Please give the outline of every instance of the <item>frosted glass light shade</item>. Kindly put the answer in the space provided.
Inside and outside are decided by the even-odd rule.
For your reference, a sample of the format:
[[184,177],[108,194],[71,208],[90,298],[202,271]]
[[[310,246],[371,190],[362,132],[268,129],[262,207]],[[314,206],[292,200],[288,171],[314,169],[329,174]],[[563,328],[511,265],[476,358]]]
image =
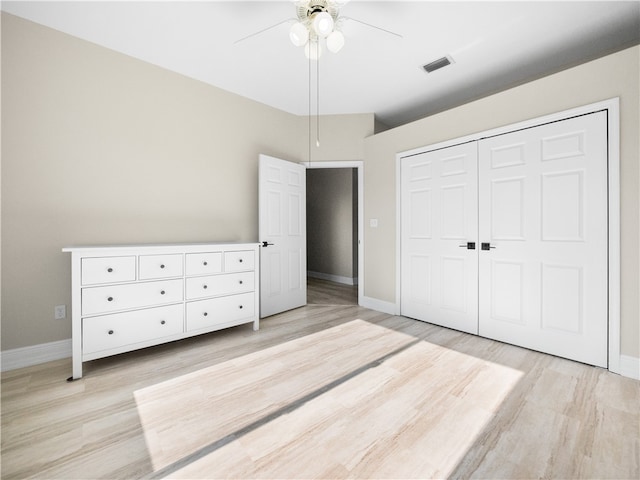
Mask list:
[[329,13],[325,12],[321,12],[316,14],[313,20],[313,27],[318,36],[326,37],[332,32],[334,25],[333,19]]
[[305,46],[305,54],[306,58],[313,60],[318,60],[322,54],[322,50],[321,46],[317,40],[312,42],[312,41],[308,42]]
[[326,39],[326,43],[327,47],[330,52],[335,53],[339,52],[345,44],[345,40],[344,36],[341,32],[336,30],[331,33]]
[[300,47],[306,44],[309,38],[309,32],[307,28],[304,24],[298,22],[293,24],[290,30],[290,39],[294,45]]

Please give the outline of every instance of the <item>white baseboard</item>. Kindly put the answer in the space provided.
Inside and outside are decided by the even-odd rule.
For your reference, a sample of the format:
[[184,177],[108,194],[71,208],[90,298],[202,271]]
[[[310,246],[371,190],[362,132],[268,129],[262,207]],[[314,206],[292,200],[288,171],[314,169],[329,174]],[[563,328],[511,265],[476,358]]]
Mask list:
[[377,299],[369,297],[363,296],[360,300],[360,306],[373,310],[392,315],[396,315],[396,304],[391,302],[387,302]]
[[1,352],[0,371],[8,371],[39,364],[72,356],[72,343],[71,339],[64,340],[15,349],[5,351]]
[[358,277],[348,277],[330,274],[323,273],[319,272],[307,271],[307,276],[310,277],[330,281],[337,283],[349,285],[358,285]]
[[619,363],[620,375],[638,380],[640,380],[640,358],[624,355],[620,355],[620,361]]
[[[64,358],[68,358],[72,356],[72,343],[70,339],[53,342],[9,350],[1,352],[0,369],[3,372],[48,362]],[[640,380],[640,358],[625,355],[621,355],[619,365],[620,369],[619,374],[632,379]],[[360,303],[361,306],[367,308],[392,315],[396,315],[396,307],[395,303],[387,302],[372,298],[363,296]]]

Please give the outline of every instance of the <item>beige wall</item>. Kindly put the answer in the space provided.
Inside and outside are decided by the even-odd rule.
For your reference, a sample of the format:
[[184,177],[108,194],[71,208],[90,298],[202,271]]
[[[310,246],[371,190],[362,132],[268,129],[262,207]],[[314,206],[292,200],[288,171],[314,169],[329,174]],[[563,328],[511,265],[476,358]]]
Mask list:
[[[53,320],[54,305],[70,304],[70,258],[59,250],[65,246],[82,244],[175,242],[186,241],[257,241],[257,164],[259,152],[294,161],[306,161],[307,119],[294,116],[81,40],[4,13],[2,25],[2,351],[65,339],[71,336],[70,320]],[[313,153],[324,160],[363,159],[363,138],[373,133],[373,115],[322,117],[321,127],[329,139]]]
[[361,161],[364,157],[364,144],[363,139],[374,134],[374,114],[354,114],[352,115],[328,115],[320,117],[320,146],[316,148],[316,118],[312,116],[311,123],[312,127],[311,138],[311,149],[309,149],[308,116],[301,119],[302,125],[300,137],[302,148],[299,152],[298,157],[301,161],[308,162],[310,153],[312,162],[323,161]]
[[[639,273],[639,213],[640,199],[639,195],[640,69],[640,46],[628,49],[547,77],[379,134],[365,140],[365,250],[364,254],[365,296],[395,304],[396,194],[396,153],[537,117],[615,97],[620,97],[621,115],[621,251],[622,258],[621,287],[622,306],[621,319],[621,354],[640,357],[639,300],[640,294]],[[379,228],[368,228],[369,218],[379,218]]]

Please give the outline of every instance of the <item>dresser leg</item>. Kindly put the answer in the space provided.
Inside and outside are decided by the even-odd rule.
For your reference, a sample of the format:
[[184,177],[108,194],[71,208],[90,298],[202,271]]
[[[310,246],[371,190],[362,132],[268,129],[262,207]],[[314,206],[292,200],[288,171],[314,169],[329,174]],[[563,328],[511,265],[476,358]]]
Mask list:
[[82,378],[82,362],[81,358],[79,354],[78,355],[74,354],[72,360],[72,376],[67,379],[68,383],[69,382]]

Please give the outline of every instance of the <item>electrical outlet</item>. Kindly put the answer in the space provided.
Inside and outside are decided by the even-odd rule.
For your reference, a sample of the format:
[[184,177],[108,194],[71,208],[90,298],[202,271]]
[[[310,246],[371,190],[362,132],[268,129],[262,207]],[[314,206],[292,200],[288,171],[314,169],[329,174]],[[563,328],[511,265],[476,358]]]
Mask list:
[[59,305],[54,307],[54,316],[56,320],[63,319],[67,318],[66,317],[66,305]]

